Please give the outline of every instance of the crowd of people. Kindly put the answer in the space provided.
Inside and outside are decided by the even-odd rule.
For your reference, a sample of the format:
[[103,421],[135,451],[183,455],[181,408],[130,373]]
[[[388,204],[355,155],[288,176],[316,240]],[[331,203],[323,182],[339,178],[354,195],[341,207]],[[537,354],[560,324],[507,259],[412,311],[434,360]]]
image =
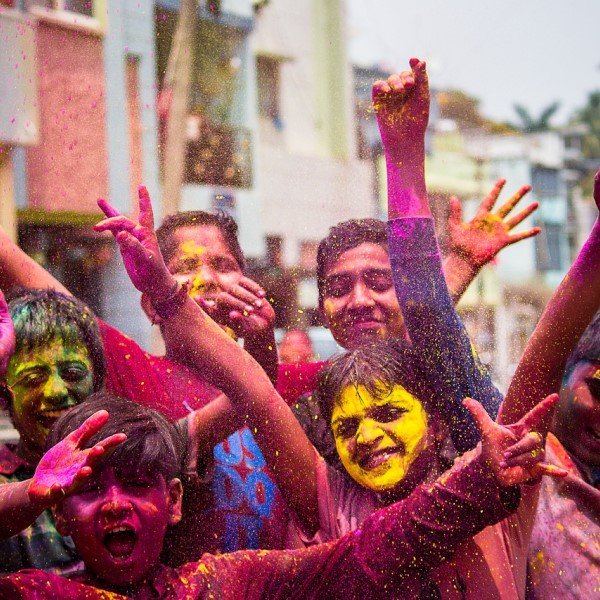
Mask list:
[[[20,436],[18,444],[0,446],[0,597],[40,599],[197,598],[590,598],[600,593],[600,243],[600,223],[596,223],[562,283],[553,294],[528,343],[505,396],[498,391],[474,349],[454,306],[482,266],[507,246],[540,233],[538,228],[512,231],[538,207],[535,202],[514,215],[513,210],[530,189],[525,185],[493,212],[505,180],[498,181],[471,221],[463,222],[458,198],[450,199],[448,253],[440,254],[425,184],[425,134],[429,113],[429,89],[425,63],[411,58],[409,70],[373,84],[373,101],[386,157],[388,185],[388,223],[369,218],[334,225],[317,250],[317,280],[323,321],[345,352],[325,362],[313,362],[309,339],[301,332],[290,333],[279,358],[274,335],[275,314],[263,289],[247,275],[235,223],[228,215],[193,211],[168,215],[156,231],[149,192],[140,186],[138,220],[120,214],[107,200],[98,200],[105,217],[95,231],[112,233],[147,317],[160,328],[167,354],[155,357],[102,320],[0,232],[0,313],[0,399]],[[597,174],[593,198],[600,207],[600,178]]]

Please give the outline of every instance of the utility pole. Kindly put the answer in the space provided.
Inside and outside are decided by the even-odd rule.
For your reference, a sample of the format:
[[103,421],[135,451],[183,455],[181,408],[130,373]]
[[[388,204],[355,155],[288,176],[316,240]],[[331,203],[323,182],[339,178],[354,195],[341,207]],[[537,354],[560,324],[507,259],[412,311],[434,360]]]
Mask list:
[[186,127],[192,76],[198,0],[181,0],[177,24],[171,47],[162,90],[171,96],[167,116],[165,148],[163,154],[163,215],[175,212],[180,208],[180,198],[185,166],[186,152]]

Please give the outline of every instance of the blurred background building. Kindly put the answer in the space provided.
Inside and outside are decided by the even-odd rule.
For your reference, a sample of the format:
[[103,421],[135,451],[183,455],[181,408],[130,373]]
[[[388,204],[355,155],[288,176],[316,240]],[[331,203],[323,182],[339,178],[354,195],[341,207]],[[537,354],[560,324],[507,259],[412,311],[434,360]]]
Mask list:
[[[381,145],[370,103],[370,84],[389,74],[378,66],[350,64],[345,0],[119,0],[0,0],[0,221],[22,247],[100,315],[150,349],[159,348],[110,239],[93,233],[90,226],[100,217],[95,198],[106,195],[123,213],[136,213],[138,182],[147,184],[159,215],[178,209],[225,210],[238,220],[243,248],[250,259],[251,274],[266,287],[275,304],[279,328],[309,328],[317,355],[324,356],[337,349],[327,332],[319,328],[315,274],[316,245],[334,223],[354,217],[384,216],[385,182]],[[431,123],[427,135],[427,180],[443,248],[449,195],[459,195],[468,218],[499,176],[508,179],[508,192],[531,182],[530,200],[540,200],[541,207],[525,226],[542,225],[543,234],[502,252],[496,263],[486,268],[459,305],[478,349],[501,386],[506,385],[545,302],[590,229],[595,210],[589,198],[590,174],[600,153],[600,92],[593,95],[567,128],[551,128],[552,106],[536,119],[520,106],[518,124],[493,123],[479,113],[477,100],[458,90],[436,90],[432,95]],[[181,157],[169,153],[168,117],[174,107],[178,56],[189,68]],[[166,183],[180,162],[182,175],[176,195],[165,193]],[[185,20],[187,37],[183,37],[179,16],[185,6],[192,8]]]

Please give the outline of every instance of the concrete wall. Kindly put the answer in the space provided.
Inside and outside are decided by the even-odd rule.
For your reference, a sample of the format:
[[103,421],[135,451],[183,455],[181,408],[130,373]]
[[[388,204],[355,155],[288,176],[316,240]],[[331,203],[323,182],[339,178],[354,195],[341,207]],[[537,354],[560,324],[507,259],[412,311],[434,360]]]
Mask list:
[[284,258],[287,265],[297,262],[301,241],[320,241],[331,225],[350,218],[373,215],[375,211],[372,170],[370,163],[357,160],[354,128],[351,69],[346,57],[345,3],[333,0],[322,3],[280,0],[268,4],[259,14],[253,35],[254,52],[269,56],[280,57],[280,100],[281,128],[273,136],[263,129],[259,147],[259,190],[263,201],[261,216],[266,234],[281,236],[284,240]]
[[36,44],[40,121],[40,145],[27,150],[27,178],[29,207],[51,210],[75,210],[79,212],[97,212],[96,198],[108,194],[108,167],[106,147],[106,116],[104,66],[102,39],[96,36],[40,20],[37,27]]

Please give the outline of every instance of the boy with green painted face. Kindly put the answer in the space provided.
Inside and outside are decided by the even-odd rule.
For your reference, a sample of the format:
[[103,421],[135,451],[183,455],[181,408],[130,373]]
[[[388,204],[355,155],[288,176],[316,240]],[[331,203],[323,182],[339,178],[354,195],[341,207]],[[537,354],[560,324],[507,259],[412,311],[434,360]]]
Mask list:
[[8,387],[3,403],[20,437],[17,445],[0,445],[0,571],[13,571],[28,567],[34,567],[67,573],[83,567],[71,540],[58,534],[49,509],[55,496],[36,485],[32,475],[43,454],[50,429],[59,417],[104,385],[105,366],[102,344],[93,313],[80,301],[50,290],[23,290],[12,295],[7,307],[2,296],[0,307],[1,342],[14,339],[15,349],[3,347],[5,379]]

